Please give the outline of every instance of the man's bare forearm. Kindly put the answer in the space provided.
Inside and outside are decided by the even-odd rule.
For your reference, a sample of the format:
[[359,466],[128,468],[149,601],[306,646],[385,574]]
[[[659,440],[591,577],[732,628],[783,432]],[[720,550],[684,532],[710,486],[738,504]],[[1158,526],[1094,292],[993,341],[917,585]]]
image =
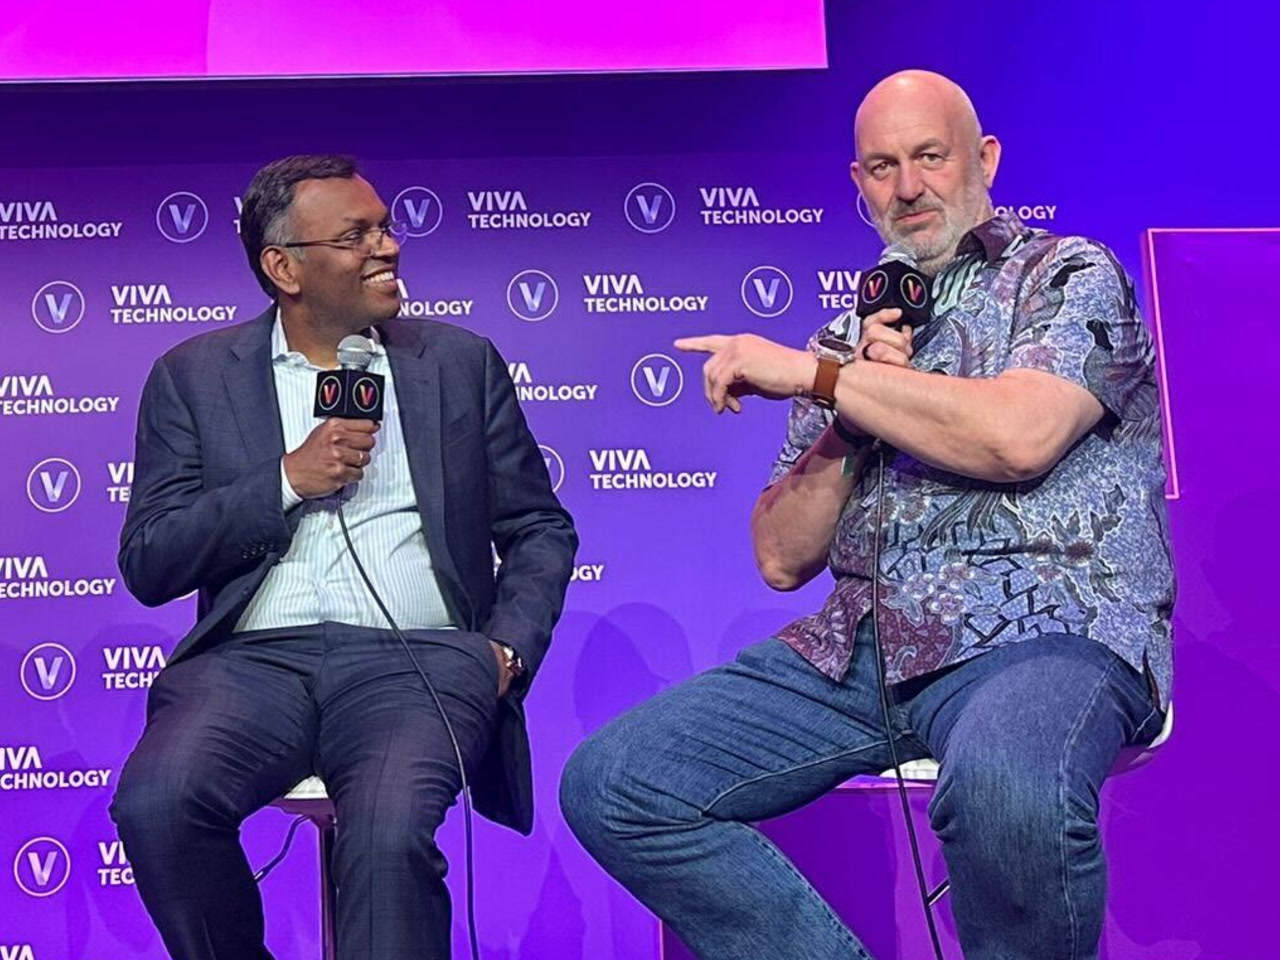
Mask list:
[[1039,371],[1019,370],[994,378],[950,377],[876,363],[853,363],[842,369],[836,388],[836,407],[844,421],[923,462],[959,475],[995,482],[1015,482],[1035,478],[1052,467],[1064,452],[1103,415],[1101,405],[1081,387]]
[[763,578],[775,590],[792,590],[804,585],[825,567],[827,554],[836,526],[866,458],[866,450],[854,457],[853,468],[847,475],[843,465],[851,447],[828,428],[800,459],[789,473],[762,493],[753,510],[751,525],[757,565]]

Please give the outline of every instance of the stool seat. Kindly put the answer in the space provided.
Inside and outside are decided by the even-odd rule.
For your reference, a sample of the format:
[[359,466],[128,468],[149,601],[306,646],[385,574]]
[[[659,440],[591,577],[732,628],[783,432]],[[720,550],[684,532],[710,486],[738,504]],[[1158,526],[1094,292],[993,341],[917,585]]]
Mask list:
[[[1173,704],[1170,703],[1164,718],[1161,730],[1154,740],[1148,744],[1123,748],[1111,770],[1113,776],[1127,772],[1145,764],[1153,758],[1155,753],[1171,736],[1174,722]],[[939,763],[932,758],[927,757],[905,762],[901,766],[904,781],[934,782],[938,779]],[[896,779],[895,770],[889,768],[874,777]],[[842,786],[852,786],[856,784],[855,778]]]
[[[901,766],[902,777],[906,781],[917,781],[928,782],[938,780],[939,766],[938,761],[928,757],[904,762]],[[895,772],[892,768],[878,774],[879,777],[896,778]]]
[[333,817],[333,805],[323,781],[317,776],[311,776],[300,782],[285,795],[276,800],[272,805],[291,814],[311,817]]

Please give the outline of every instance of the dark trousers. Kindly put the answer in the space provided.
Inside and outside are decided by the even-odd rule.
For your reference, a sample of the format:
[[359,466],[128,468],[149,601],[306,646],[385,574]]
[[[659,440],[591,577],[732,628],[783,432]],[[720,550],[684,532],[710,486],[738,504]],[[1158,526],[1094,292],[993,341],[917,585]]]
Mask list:
[[[334,802],[339,826],[334,856],[338,954],[342,960],[449,957],[451,919],[445,860],[434,841],[435,832],[462,785],[453,751],[440,715],[396,638],[388,631],[330,623],[315,626],[242,634],[163,670],[149,694],[146,729],[123,769],[111,811],[133,869],[138,891],[174,960],[267,960],[262,903],[238,837],[240,822],[314,772],[322,777]],[[486,749],[497,711],[497,663],[485,636],[455,631],[407,631],[415,655],[443,700],[470,775]]]

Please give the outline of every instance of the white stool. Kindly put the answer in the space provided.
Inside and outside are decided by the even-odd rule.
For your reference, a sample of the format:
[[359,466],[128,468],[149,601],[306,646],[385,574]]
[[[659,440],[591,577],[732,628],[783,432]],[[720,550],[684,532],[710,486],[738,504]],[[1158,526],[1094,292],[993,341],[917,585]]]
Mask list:
[[317,827],[319,840],[322,952],[323,960],[336,960],[336,938],[335,915],[336,889],[332,869],[333,848],[336,835],[336,821],[333,804],[320,777],[312,776],[298,784],[287,794],[274,802],[273,806],[291,814],[308,818]]

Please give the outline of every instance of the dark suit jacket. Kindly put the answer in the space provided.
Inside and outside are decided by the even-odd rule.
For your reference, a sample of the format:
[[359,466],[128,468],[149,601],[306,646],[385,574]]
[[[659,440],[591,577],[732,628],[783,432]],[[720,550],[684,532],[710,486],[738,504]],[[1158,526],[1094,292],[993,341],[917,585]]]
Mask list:
[[[285,452],[270,352],[274,307],[251,321],[186,340],[155,362],[144,389],[138,419],[134,481],[118,559],[126,586],[141,602],[153,607],[199,589],[198,621],[172,652],[170,662],[199,654],[226,638],[272,567],[288,551],[294,531],[282,508],[279,461]],[[392,370],[414,489],[440,586],[462,627],[508,644],[519,652],[532,679],[545,655],[571,573],[577,540],[571,519],[552,492],[543,459],[521,413],[505,363],[489,340],[444,323],[390,321],[378,327]],[[474,806],[484,815],[528,834],[532,828],[532,778],[522,699],[527,683],[507,697],[490,748],[473,785]],[[491,542],[503,562],[495,578]]]

